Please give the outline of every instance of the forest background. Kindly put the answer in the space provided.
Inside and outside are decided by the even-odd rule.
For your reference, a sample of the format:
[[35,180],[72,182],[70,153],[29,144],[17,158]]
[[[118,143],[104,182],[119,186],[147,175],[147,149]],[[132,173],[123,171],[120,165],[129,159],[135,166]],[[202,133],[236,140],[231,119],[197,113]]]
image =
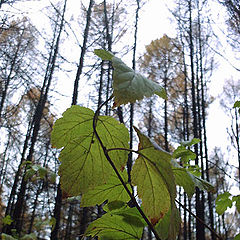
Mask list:
[[[230,239],[239,233],[239,214],[234,207],[220,216],[216,212],[215,200],[218,195],[227,191],[236,196],[239,192],[239,181],[240,177],[239,112],[232,107],[239,98],[239,68],[240,4],[236,1],[196,1],[192,0],[176,1],[96,1],[0,1],[0,8],[0,57],[0,123],[1,139],[0,143],[1,219],[1,231],[16,236],[34,234],[43,239],[80,239],[90,222],[103,214],[101,207],[79,208],[80,198],[68,199],[62,195],[57,174],[59,165],[58,156],[59,152],[50,146],[50,135],[54,121],[69,107],[76,104],[97,109],[112,93],[112,65],[94,56],[93,50],[100,48],[109,50],[122,59],[130,66],[152,80],[162,84],[168,93],[168,101],[160,100],[155,97],[113,109],[111,102],[102,110],[104,114],[113,116],[128,126],[130,134],[130,148],[135,147],[136,136],[132,129],[134,124],[167,151],[172,152],[183,141],[189,140],[194,137],[201,139],[200,144],[193,148],[198,158],[192,165],[199,164],[193,169],[216,187],[216,193],[205,193],[201,191],[189,199],[180,187],[178,191],[178,199],[185,208],[179,206],[182,218],[182,222],[179,239],[217,239],[209,230],[197,222],[186,209],[190,210],[225,239]],[[145,228],[143,239],[153,239],[151,231]],[[130,154],[129,163],[136,157]]]

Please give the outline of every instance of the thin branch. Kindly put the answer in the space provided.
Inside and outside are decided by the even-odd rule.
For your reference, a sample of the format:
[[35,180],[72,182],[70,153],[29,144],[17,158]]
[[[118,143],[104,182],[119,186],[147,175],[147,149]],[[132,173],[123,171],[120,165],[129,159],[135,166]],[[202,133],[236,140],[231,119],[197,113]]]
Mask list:
[[215,235],[218,239],[223,240],[224,240],[219,234],[214,231],[216,230],[211,229],[206,223],[192,212],[187,208],[180,202],[176,199],[175,198],[175,202],[176,202],[190,214],[200,222]]
[[[118,171],[108,153],[108,151],[104,145],[100,137],[97,132],[96,127],[97,123],[97,119],[99,115],[99,113],[102,107],[109,101],[113,98],[113,94],[112,96],[102,103],[95,113],[94,115],[93,122],[93,127],[94,133],[99,142],[101,147],[103,150],[105,156],[112,167],[118,178],[125,189],[131,200],[143,218],[155,236],[157,240],[161,240],[158,234],[149,220],[142,210],[137,202],[137,201],[134,196],[130,191],[127,186],[125,182]],[[125,150],[127,150],[126,148]]]

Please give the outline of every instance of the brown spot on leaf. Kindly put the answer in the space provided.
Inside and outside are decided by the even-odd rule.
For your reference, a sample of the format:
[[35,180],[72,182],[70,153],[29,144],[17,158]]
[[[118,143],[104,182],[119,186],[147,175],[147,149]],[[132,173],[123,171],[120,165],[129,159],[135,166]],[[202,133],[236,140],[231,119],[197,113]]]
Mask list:
[[150,220],[153,226],[155,226],[158,222],[160,218],[150,218]]
[[66,199],[67,198],[72,196],[66,192],[67,191],[62,190],[62,199]]

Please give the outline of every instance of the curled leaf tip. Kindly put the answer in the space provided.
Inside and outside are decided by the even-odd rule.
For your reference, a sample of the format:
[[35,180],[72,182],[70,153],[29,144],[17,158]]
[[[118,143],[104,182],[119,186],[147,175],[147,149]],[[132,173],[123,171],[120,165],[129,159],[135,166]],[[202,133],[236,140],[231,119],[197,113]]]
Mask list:
[[96,49],[95,48],[94,53],[103,60],[107,60],[111,61],[114,56],[111,52],[103,49]]

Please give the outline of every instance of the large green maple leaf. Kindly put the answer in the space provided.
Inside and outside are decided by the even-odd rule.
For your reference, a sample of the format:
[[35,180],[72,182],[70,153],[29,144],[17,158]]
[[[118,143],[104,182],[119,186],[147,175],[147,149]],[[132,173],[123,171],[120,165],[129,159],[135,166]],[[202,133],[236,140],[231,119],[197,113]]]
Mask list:
[[[86,192],[95,187],[106,183],[112,171],[112,169],[105,156],[99,142],[95,136],[93,129],[93,122],[94,112],[87,108],[79,106],[73,106],[64,112],[63,117],[57,120],[54,125],[51,137],[52,146],[58,148],[62,148],[59,158],[61,162],[59,173],[61,177],[61,186],[68,195],[75,196]],[[98,116],[97,131],[104,145],[108,148],[115,148],[117,147],[128,148],[129,134],[127,129],[124,125],[119,123],[116,119],[108,116]],[[117,169],[121,170],[126,165],[127,157],[127,153],[124,151],[113,151],[109,153]]]
[[103,60],[108,60],[112,61],[113,69],[114,67],[113,76],[113,88],[114,102],[114,106],[118,106],[122,104],[133,103],[137,100],[140,100],[144,98],[144,96],[149,97],[156,94],[162,98],[167,99],[166,93],[163,87],[156,83],[148,79],[142,75],[136,72],[125,64],[122,60],[116,57],[111,53],[105,50],[101,49],[97,49],[93,52]]
[[149,138],[144,135],[136,128],[137,133],[140,141],[139,146],[139,155],[134,164],[131,175],[132,175],[132,183],[137,186],[138,196],[142,199],[142,203],[143,209],[145,213],[149,218],[153,224],[156,224],[169,210],[176,196],[176,190],[175,181],[170,161],[171,161],[171,155],[161,149],[155,144],[151,142]]

